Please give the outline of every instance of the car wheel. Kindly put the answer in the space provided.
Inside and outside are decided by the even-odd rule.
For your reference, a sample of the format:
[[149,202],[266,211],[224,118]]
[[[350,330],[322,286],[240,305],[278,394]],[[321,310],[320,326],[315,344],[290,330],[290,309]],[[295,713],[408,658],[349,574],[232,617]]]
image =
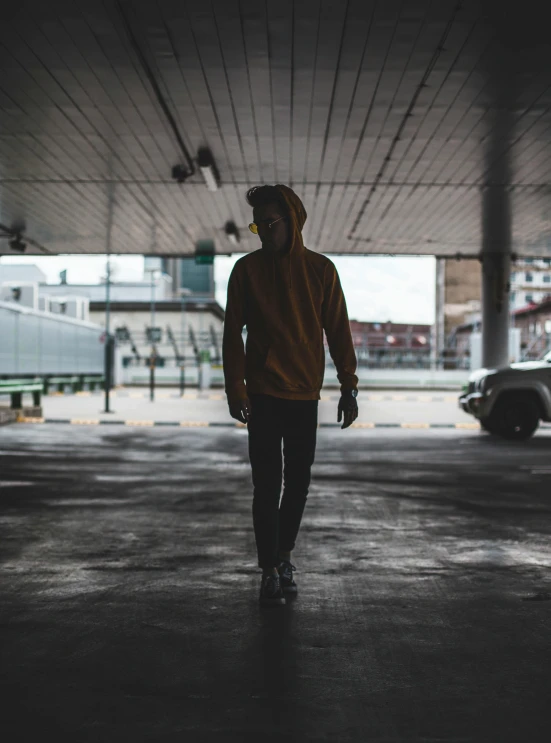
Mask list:
[[490,419],[491,432],[495,432],[509,440],[528,440],[538,428],[540,416],[537,404],[531,396],[519,394],[505,396],[498,401]]
[[486,418],[482,418],[478,420],[482,429],[491,434],[496,436],[499,432],[497,424],[491,416]]

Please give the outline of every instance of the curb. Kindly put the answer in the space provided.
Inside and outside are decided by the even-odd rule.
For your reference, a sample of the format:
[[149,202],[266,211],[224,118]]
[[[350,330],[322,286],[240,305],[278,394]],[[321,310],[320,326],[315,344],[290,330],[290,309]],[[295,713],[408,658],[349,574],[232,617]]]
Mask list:
[[[17,422],[22,423],[49,424],[88,425],[117,425],[135,427],[174,427],[195,428],[199,427],[226,428],[246,428],[246,424],[237,422],[172,421],[134,420],[103,420],[97,419],[20,417]],[[378,428],[395,429],[407,429],[411,430],[422,429],[456,429],[477,430],[481,429],[479,423],[452,423],[448,424],[434,423],[353,423],[349,428],[362,429],[374,429]],[[320,423],[317,428],[341,428],[341,423]]]

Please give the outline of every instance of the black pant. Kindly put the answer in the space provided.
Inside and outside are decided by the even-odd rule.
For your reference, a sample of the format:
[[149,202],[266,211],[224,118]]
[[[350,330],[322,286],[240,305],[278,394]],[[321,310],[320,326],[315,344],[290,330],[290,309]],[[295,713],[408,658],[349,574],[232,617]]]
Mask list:
[[[259,568],[268,569],[279,564],[278,551],[290,551],[294,548],[308,494],[312,466],[315,456],[318,409],[318,400],[288,400],[266,395],[250,395],[252,416],[248,424],[249,440],[249,455],[254,489],[252,510]],[[284,485],[280,507],[282,480]],[[284,461],[282,470],[282,440]]]

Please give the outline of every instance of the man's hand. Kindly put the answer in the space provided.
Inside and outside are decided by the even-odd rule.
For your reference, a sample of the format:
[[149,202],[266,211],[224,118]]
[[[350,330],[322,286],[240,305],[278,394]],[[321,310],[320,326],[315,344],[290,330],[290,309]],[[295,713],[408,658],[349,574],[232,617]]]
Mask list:
[[252,409],[251,403],[248,397],[242,399],[229,404],[229,409],[231,417],[243,423],[247,423],[250,421]]
[[340,423],[344,412],[344,419],[341,428],[342,429],[349,427],[358,416],[358,407],[356,399],[349,391],[341,392],[341,397],[338,406],[338,421]]

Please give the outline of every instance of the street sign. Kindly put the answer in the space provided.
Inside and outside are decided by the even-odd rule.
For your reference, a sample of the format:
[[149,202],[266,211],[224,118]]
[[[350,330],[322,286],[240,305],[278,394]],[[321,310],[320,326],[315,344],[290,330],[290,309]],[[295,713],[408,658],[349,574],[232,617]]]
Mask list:
[[214,241],[210,239],[206,239],[204,240],[200,240],[196,242],[195,263],[197,265],[213,264],[215,249]]

